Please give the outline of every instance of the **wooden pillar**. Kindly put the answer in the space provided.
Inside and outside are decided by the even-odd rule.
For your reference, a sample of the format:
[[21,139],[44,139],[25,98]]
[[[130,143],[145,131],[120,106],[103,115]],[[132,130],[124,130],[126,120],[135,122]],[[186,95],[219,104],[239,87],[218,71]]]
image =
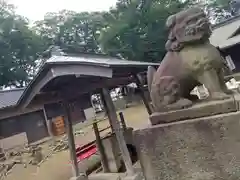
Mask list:
[[128,175],[134,175],[134,170],[132,164],[132,163],[128,149],[126,145],[126,144],[122,130],[119,123],[114,105],[112,99],[110,95],[110,91],[108,89],[104,88],[102,90],[103,101],[105,101],[104,105],[105,104],[106,105],[105,109],[107,110],[108,117],[111,125],[116,136],[119,146],[122,156],[127,172]]
[[65,110],[65,114],[64,119],[66,128],[66,132],[68,137],[68,140],[70,155],[73,167],[73,176],[76,177],[85,176],[85,174],[80,174],[80,172],[78,166],[77,158],[76,153],[75,144],[73,131],[71,117],[71,110],[69,102],[65,101],[64,101],[63,105]]
[[43,111],[45,120],[47,128],[47,130],[49,135],[53,140],[54,137],[52,125],[52,121],[48,119],[45,108],[44,106]]
[[119,115],[122,126],[124,131],[127,129],[126,123],[125,120],[123,113],[124,112],[119,112]]
[[97,123],[93,123],[93,127],[95,134],[96,138],[96,142],[98,149],[99,150],[102,164],[103,170],[105,173],[108,172],[110,172],[109,169],[107,160],[105,152],[101,139]]
[[[106,101],[104,96],[102,91],[100,94],[102,103],[103,103],[104,108],[105,112],[109,118],[108,113],[109,115],[109,109],[107,107]],[[110,121],[110,125],[112,132],[114,129],[111,122]],[[110,94],[110,91],[109,92]]]
[[141,96],[145,106],[149,115],[153,114],[152,113],[152,110],[148,101],[145,95],[143,86],[142,81],[143,83],[142,76],[139,74],[135,75],[134,74],[136,81],[136,83],[138,87],[140,90]]

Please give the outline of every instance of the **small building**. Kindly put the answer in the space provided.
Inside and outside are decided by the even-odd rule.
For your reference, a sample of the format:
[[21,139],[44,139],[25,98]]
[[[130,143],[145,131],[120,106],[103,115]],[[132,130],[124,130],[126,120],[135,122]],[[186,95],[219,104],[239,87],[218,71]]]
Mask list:
[[235,73],[240,72],[240,60],[239,56],[240,46],[240,15],[238,15],[234,17],[226,20],[213,26],[213,32],[210,38],[210,42],[220,50],[222,54],[225,58],[227,63],[231,70]]
[[[21,96],[24,90],[22,87],[18,89],[0,91],[0,135],[1,139],[9,138],[9,144],[8,142],[5,146],[10,147],[17,143],[22,144],[20,143],[27,142],[34,142],[39,140],[48,136],[48,132],[46,127],[46,123],[44,114],[43,107],[40,106],[26,109],[23,111],[18,110],[14,107]],[[9,137],[14,137],[12,139]],[[19,142],[12,142],[17,141]],[[7,147],[2,147],[5,148]]]
[[[18,145],[22,145],[24,143],[32,143],[43,139],[50,136],[51,132],[55,135],[59,135],[54,126],[48,127],[49,123],[54,125],[54,122],[60,118],[63,119],[64,111],[60,103],[52,103],[46,104],[43,106],[31,106],[21,111],[15,107],[18,101],[22,95],[25,89],[23,88],[19,88],[15,89],[7,90],[0,91],[0,142],[4,141],[4,145],[6,149],[11,148]],[[74,101],[71,113],[74,124],[85,121],[86,117],[84,111],[92,107],[89,95],[80,99],[72,100]]]

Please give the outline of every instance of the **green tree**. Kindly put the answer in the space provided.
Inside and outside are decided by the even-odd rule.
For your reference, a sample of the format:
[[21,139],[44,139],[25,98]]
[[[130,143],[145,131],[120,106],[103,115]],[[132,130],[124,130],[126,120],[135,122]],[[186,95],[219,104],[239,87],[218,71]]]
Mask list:
[[20,16],[15,14],[14,10],[14,6],[8,4],[4,1],[0,1],[0,44],[1,48],[0,49],[0,88],[7,87],[22,87],[26,85],[31,78],[34,72],[35,61],[38,57],[38,53],[42,51],[43,48],[41,38],[34,33],[34,32],[29,29],[28,25],[28,21],[24,18]]
[[232,11],[230,5],[230,1],[232,0],[208,0],[205,2],[205,6],[209,16],[211,20],[215,23],[217,23],[229,18],[233,16]]
[[234,1],[232,0],[195,0],[188,0],[188,4],[202,6],[202,8],[204,8],[209,17],[212,22],[213,23],[217,23],[227,19],[234,16],[236,14],[234,14],[232,5],[234,4],[230,3]]
[[186,8],[194,6],[202,7],[206,12],[212,22],[217,23],[232,16],[230,4],[230,0],[155,0],[118,0],[115,8],[111,9],[108,13],[104,15],[104,27],[101,31],[100,37],[98,39],[103,51],[112,55],[120,55],[125,58],[131,60],[150,61],[152,62],[161,60],[165,54],[165,44],[168,35],[165,26],[165,22],[167,17]]
[[165,26],[165,22],[168,16],[178,12],[188,5],[186,3],[179,0],[172,1],[170,0],[141,0],[143,1],[135,0],[129,1],[123,0],[119,0],[117,3],[116,8],[110,10],[110,12],[104,15],[105,26],[102,30],[99,39],[99,41],[104,52],[113,55],[120,55],[125,58],[130,60],[149,61],[153,62],[161,60],[165,53],[165,44],[168,35]]
[[48,46],[53,45],[58,45],[63,49],[71,53],[78,52],[89,52],[93,53],[101,51],[100,50],[96,41],[96,38],[98,38],[99,30],[103,27],[102,18],[103,13],[99,12],[91,12],[93,13],[84,12],[78,13],[71,11],[64,10],[57,13],[47,13],[44,19],[35,23],[35,27],[36,32],[42,36],[45,40]]

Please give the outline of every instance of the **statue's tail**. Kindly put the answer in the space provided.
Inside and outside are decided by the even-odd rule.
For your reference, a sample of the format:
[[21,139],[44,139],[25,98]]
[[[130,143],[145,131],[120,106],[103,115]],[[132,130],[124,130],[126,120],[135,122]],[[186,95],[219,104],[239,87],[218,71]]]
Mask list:
[[151,92],[151,88],[154,75],[156,73],[156,69],[152,66],[150,66],[148,67],[147,78],[148,88],[149,92]]

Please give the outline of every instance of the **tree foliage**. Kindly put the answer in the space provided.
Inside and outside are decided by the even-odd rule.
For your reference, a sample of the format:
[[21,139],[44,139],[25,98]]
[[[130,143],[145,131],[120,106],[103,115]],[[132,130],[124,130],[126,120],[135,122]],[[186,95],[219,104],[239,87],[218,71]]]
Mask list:
[[218,22],[234,15],[229,0],[118,0],[115,7],[106,12],[76,12],[65,10],[55,13],[47,13],[44,19],[36,22],[30,29],[27,19],[16,14],[12,5],[8,4],[4,1],[0,0],[0,43],[1,47],[0,52],[0,87],[7,87],[11,86],[20,87],[25,86],[26,84],[36,72],[34,67],[36,66],[35,60],[39,59],[39,55],[51,45],[57,45],[69,53],[77,53],[81,52],[88,53],[98,53],[103,52],[112,55],[117,55],[130,60],[158,62],[162,59],[165,53],[165,43],[168,35],[165,26],[165,22],[168,16],[178,12],[185,8],[192,6],[202,6],[206,11],[213,22]]
[[0,49],[0,87],[9,86],[23,87],[31,78],[31,74],[33,73],[34,62],[37,58],[37,54],[42,51],[41,38],[35,34],[32,30],[29,29],[27,20],[20,16],[15,14],[13,6],[8,4],[3,1],[0,1],[0,44],[1,48]]
[[165,53],[165,43],[168,35],[165,26],[165,22],[168,16],[172,14],[176,13],[185,8],[187,4],[179,0],[172,1],[170,0],[149,0],[141,1],[135,0],[129,1],[119,0],[117,4],[116,8],[112,9],[109,13],[104,16],[104,20],[107,22],[103,30],[102,28],[101,35],[99,41],[101,44],[104,51],[110,54],[119,54],[123,57],[130,60],[149,61],[153,62],[161,60]]
[[118,0],[116,7],[108,12],[104,17],[105,25],[101,32],[101,36],[99,37],[99,41],[104,52],[111,54],[119,54],[123,57],[130,60],[150,61],[152,62],[161,60],[165,53],[165,43],[167,38],[167,34],[165,24],[167,17],[184,9],[185,8],[193,6],[200,6],[204,8],[210,19],[214,23],[216,23],[232,16],[229,0],[184,0],[186,1],[178,0],[130,0]]
[[204,4],[208,13],[208,15],[213,22],[217,23],[224,20],[229,18],[233,16],[232,10],[230,4],[231,0],[209,0]]
[[86,12],[78,13],[71,11],[64,10],[57,13],[47,13],[44,19],[35,23],[35,31],[42,36],[47,44],[48,45],[57,45],[71,53],[78,52],[85,52],[94,53],[99,52],[99,48],[96,39],[98,37],[98,33],[102,26],[102,12],[94,12],[90,13]]

